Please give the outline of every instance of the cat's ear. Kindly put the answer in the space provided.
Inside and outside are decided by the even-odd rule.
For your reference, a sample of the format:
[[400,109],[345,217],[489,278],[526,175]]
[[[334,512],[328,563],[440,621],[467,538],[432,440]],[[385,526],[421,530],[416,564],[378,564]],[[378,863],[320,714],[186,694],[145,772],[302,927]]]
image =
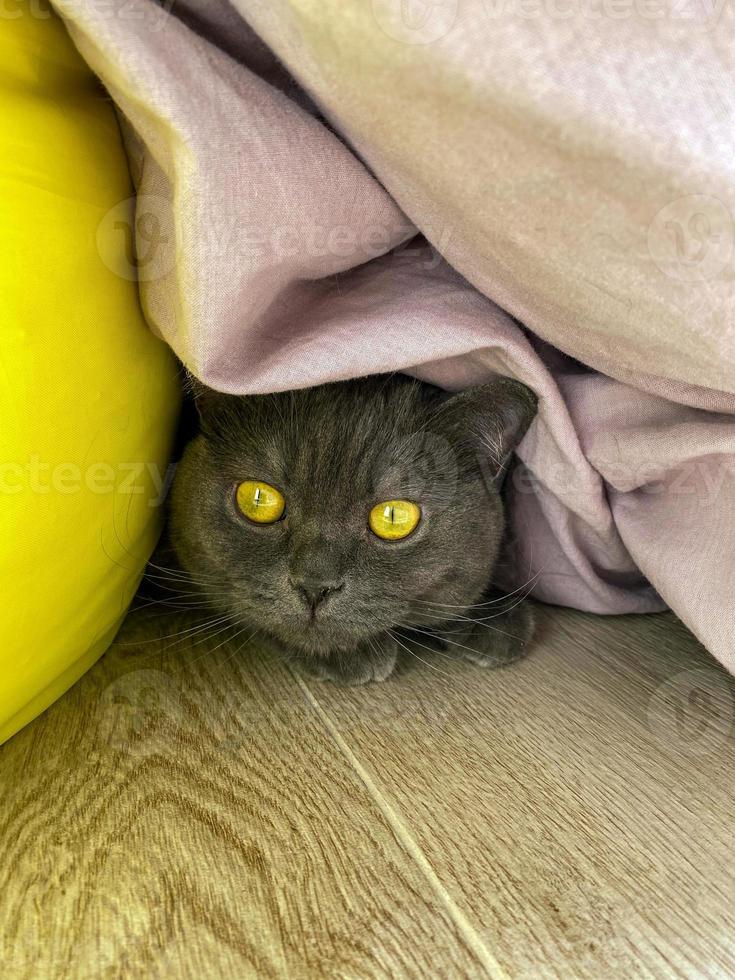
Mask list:
[[214,407],[224,396],[219,392],[210,388],[197,379],[194,375],[187,371],[183,387],[185,392],[191,396],[194,405],[201,422],[203,423]]
[[193,405],[198,421],[197,430],[211,440],[216,441],[236,428],[236,420],[238,416],[238,405],[243,400],[239,397],[220,392],[207,386],[193,376],[189,374],[185,385],[185,389],[191,397],[190,405]]
[[486,384],[469,388],[457,393],[445,393],[442,397],[437,416],[444,430],[451,432],[453,439],[473,452],[483,464],[490,466],[494,478],[502,476],[512,453],[525,434],[536,414],[538,401],[533,391],[521,382],[505,377],[497,377]]

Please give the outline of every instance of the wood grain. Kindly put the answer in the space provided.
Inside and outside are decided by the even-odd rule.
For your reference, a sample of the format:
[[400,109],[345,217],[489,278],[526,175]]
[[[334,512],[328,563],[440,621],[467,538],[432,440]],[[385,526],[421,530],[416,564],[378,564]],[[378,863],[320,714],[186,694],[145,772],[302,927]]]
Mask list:
[[535,655],[508,670],[488,671],[431,657],[383,685],[352,690],[306,680],[253,643],[198,631],[195,617],[133,612],[111,652],[74,689],[0,750],[0,968],[3,978],[192,977],[727,977],[735,975],[735,893],[732,852],[735,787],[732,683],[671,615],[606,619],[546,608]]
[[[425,711],[396,711],[391,726],[355,725],[355,718],[370,719],[368,692],[320,690],[317,696],[326,715],[411,828],[419,846],[445,886],[511,976],[735,976],[735,863],[732,856],[735,786],[732,682],[671,616],[593,620],[580,614],[551,610],[543,616],[543,644],[535,656],[508,670],[469,675],[466,668],[442,663],[446,678],[416,670],[411,679],[411,696]],[[398,687],[383,694],[401,703]],[[426,705],[438,706],[428,725]]]

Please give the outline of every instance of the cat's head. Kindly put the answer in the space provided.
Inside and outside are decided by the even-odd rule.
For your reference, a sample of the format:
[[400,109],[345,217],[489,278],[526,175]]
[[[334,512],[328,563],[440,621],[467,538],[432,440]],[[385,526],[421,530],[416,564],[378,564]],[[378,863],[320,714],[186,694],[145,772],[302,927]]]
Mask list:
[[490,581],[503,529],[503,512],[497,489],[498,473],[535,414],[535,397],[520,383],[502,378],[451,396],[430,385],[397,375],[374,377],[279,394],[241,397],[196,388],[202,432],[188,445],[171,488],[170,537],[179,560],[215,607],[310,655],[350,649],[400,623],[425,623],[429,601],[457,611],[477,600]]

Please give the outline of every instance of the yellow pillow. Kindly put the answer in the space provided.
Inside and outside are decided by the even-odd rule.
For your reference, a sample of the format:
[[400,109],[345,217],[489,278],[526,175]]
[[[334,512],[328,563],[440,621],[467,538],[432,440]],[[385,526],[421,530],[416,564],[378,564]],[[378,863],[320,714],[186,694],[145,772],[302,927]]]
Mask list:
[[136,283],[111,271],[110,256],[129,247],[126,230],[104,216],[133,194],[114,110],[109,100],[76,51],[59,19],[34,3],[16,5],[0,22],[0,591],[0,743],[59,697],[107,648],[121,622],[159,532],[158,484],[165,476],[178,406],[176,367],[170,351],[148,331],[140,311]]

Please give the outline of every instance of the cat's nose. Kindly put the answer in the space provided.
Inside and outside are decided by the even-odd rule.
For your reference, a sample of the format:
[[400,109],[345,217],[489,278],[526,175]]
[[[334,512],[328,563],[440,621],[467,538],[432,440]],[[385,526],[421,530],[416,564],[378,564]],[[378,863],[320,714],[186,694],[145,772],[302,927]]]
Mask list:
[[291,577],[290,582],[306,603],[314,609],[332,595],[344,589],[344,580],[328,580],[299,577]]

